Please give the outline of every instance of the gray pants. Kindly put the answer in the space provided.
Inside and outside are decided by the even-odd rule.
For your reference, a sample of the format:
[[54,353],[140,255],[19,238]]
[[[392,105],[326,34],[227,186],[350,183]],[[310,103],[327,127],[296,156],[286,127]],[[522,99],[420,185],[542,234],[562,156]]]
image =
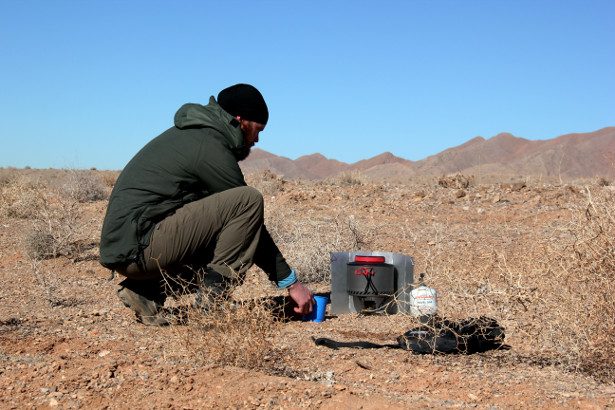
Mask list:
[[149,245],[144,251],[145,266],[141,267],[135,263],[117,269],[117,272],[131,279],[145,279],[161,277],[161,268],[172,276],[173,272],[185,266],[190,266],[216,272],[227,279],[243,278],[248,269],[252,266],[254,257],[264,220],[264,208],[262,195],[255,189],[247,186],[230,189],[187,204],[156,225],[152,234]]

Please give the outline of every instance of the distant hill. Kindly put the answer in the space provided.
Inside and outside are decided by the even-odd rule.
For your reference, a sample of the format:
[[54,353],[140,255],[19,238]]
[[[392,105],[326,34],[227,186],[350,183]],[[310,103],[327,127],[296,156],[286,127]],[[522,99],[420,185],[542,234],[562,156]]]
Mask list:
[[334,175],[347,169],[351,165],[332,159],[328,159],[320,154],[313,154],[311,155],[303,156],[295,160],[295,163],[302,169],[306,170],[319,178],[326,178],[332,175]]
[[289,178],[317,179],[318,177],[306,169],[302,169],[295,161],[285,157],[280,157],[258,148],[254,148],[247,159],[241,162],[240,165],[244,173],[249,173],[265,169],[269,169],[277,174],[283,175]]
[[253,149],[251,155],[240,164],[244,172],[248,173],[268,168],[273,172],[290,178],[317,179],[330,178],[345,172],[359,171],[365,176],[380,179],[401,179],[412,176],[437,176],[460,172],[469,175],[512,175],[578,178],[610,177],[615,176],[615,127],[609,127],[590,133],[568,134],[553,139],[532,141],[514,136],[508,133],[502,133],[488,139],[476,137],[459,146],[451,148],[419,161],[411,161],[398,157],[388,152],[350,164],[327,158],[318,153],[301,157],[295,160],[277,156],[260,149]]

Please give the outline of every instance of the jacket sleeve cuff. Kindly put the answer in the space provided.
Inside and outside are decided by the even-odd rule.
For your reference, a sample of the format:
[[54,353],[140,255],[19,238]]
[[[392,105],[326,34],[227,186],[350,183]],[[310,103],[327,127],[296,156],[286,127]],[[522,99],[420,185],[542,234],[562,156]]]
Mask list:
[[284,289],[290,286],[296,282],[297,282],[297,278],[294,270],[291,270],[291,273],[284,279],[278,281],[277,284],[279,289]]

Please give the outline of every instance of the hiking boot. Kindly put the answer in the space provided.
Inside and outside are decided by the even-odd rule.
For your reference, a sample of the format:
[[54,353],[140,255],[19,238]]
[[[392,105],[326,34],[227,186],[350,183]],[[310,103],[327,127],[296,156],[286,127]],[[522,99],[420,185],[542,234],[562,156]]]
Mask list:
[[233,286],[232,281],[228,279],[211,269],[207,269],[203,275],[199,277],[199,284],[195,292],[196,294],[194,305],[197,309],[205,311],[213,309],[216,304],[226,303],[230,302]]
[[118,297],[124,305],[134,311],[139,322],[149,326],[165,326],[170,324],[169,318],[164,317],[163,303],[166,297],[161,290],[156,290],[155,284],[148,280],[140,281],[127,279],[117,285],[116,290]]

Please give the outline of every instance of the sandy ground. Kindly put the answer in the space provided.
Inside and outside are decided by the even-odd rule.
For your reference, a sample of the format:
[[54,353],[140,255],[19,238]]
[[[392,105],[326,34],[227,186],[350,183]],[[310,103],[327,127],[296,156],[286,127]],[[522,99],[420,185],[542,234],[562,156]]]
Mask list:
[[[506,335],[511,349],[468,355],[424,356],[397,349],[331,349],[313,344],[312,337],[327,337],[342,341],[365,340],[384,344],[393,342],[401,330],[410,326],[409,319],[402,316],[328,315],[323,323],[288,321],[281,324],[274,344],[288,356],[283,367],[248,369],[239,366],[197,365],[177,344],[177,328],[151,328],[136,323],[133,314],[116,298],[113,288],[120,278],[109,279],[109,273],[92,257],[76,261],[61,257],[45,261],[41,268],[48,282],[44,285],[35,277],[33,265],[24,255],[20,240],[32,222],[24,219],[4,218],[0,225],[0,408],[301,408],[350,409],[421,408],[607,408],[615,405],[615,386],[599,383],[588,376],[543,363],[529,353],[519,334]],[[314,217],[339,213],[341,208],[352,209],[355,217],[370,221],[387,220],[386,227],[407,225],[411,209],[412,220],[446,218],[451,228],[485,230],[504,221],[506,226],[535,216],[536,191],[505,191],[506,201],[492,199],[501,188],[490,187],[468,192],[472,196],[482,192],[484,203],[467,202],[452,190],[438,197],[419,187],[361,186],[337,187],[297,185],[266,196],[267,207],[293,208],[298,212],[313,212]],[[372,241],[379,249],[410,254],[413,250],[399,240],[400,234]],[[100,223],[106,205],[104,201],[83,205],[93,220]],[[563,187],[542,191],[542,199],[562,200]],[[472,213],[473,223],[468,227],[468,218],[455,217],[469,213],[464,207],[482,208],[486,211]],[[330,290],[326,282],[311,287],[321,292]],[[49,289],[57,303],[49,305]]]

